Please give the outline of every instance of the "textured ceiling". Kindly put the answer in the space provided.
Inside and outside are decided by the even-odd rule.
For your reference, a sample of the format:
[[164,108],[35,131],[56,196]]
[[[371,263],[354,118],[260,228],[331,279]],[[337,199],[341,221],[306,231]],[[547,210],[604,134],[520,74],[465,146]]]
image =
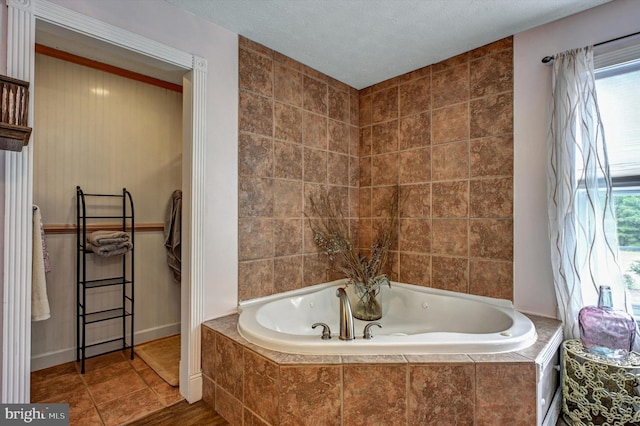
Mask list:
[[579,12],[612,0],[165,0],[201,17],[286,55],[355,88],[360,89],[390,78],[439,61],[514,34]]

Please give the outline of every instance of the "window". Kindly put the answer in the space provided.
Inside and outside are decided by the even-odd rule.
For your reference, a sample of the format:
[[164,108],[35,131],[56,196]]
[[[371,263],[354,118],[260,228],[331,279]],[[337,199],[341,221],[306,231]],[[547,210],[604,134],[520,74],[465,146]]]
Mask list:
[[640,53],[640,43],[633,46],[604,54],[595,56],[596,74],[596,86],[599,108],[604,128],[613,186],[613,193],[620,253],[619,260],[625,286],[628,291],[636,318],[640,320]]

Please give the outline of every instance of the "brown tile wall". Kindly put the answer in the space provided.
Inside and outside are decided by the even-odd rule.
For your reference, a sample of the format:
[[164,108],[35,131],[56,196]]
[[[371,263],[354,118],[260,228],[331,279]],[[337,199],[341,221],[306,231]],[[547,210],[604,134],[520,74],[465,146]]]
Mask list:
[[381,207],[391,187],[398,184],[406,199],[402,207],[397,251],[388,270],[394,280],[418,285],[508,299],[513,297],[513,51],[512,38],[507,38],[439,63],[385,81],[360,91],[360,189],[359,193],[360,247],[367,248],[375,236],[376,221],[380,221]]
[[[321,188],[325,188],[343,198],[346,206],[358,201],[358,94],[356,90],[295,61],[240,36],[239,64],[239,300],[245,300],[325,282],[329,279],[325,256],[319,253],[312,240],[303,215],[308,194]],[[350,214],[357,221],[357,209],[351,209]]]
[[326,259],[315,247],[303,214],[308,193],[325,187],[346,201],[363,249],[369,247],[381,222],[384,201],[397,183],[407,197],[402,207],[398,245],[388,271],[396,281],[457,291],[513,299],[513,51],[511,37],[358,91],[265,47],[240,37],[239,62],[239,297],[240,301],[303,287],[339,278],[327,271]]

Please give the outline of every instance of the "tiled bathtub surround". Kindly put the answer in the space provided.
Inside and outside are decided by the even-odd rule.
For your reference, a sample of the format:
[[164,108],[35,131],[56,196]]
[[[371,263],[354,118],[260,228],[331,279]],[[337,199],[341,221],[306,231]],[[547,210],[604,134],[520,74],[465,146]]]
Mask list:
[[512,37],[358,91],[271,50],[241,37],[239,56],[240,79],[239,144],[239,300],[245,300],[328,281],[336,277],[327,272],[325,256],[318,253],[303,214],[307,195],[325,186],[344,200],[361,247],[369,248],[382,214],[383,203],[395,183],[409,195],[402,208],[398,247],[392,258],[391,275],[395,281],[509,299],[513,296],[513,56]]
[[[239,300],[245,300],[328,281],[327,263],[313,243],[304,215],[307,194],[322,188],[327,188],[345,201],[345,206],[358,204],[358,94],[356,90],[278,53],[240,37],[239,62],[239,283]],[[356,221],[358,212],[354,208],[345,213]]]
[[361,244],[364,248],[370,243],[372,230],[381,211],[380,204],[390,185],[399,184],[408,197],[401,214],[398,254],[394,259],[392,274],[397,281],[443,289],[508,299],[512,299],[513,223],[513,92],[512,39],[508,38],[441,62],[383,82],[360,91],[360,188],[359,211]]
[[536,412],[537,399],[546,398],[547,407],[552,395],[537,395],[537,370],[544,353],[556,350],[561,340],[561,325],[559,321],[531,316],[539,335],[537,343],[522,351],[492,355],[388,355],[382,356],[294,355],[267,350],[249,343],[238,334],[236,314],[204,323],[202,330],[202,365],[204,377],[203,399],[233,425],[437,425],[486,425],[511,424],[534,425],[541,421]]

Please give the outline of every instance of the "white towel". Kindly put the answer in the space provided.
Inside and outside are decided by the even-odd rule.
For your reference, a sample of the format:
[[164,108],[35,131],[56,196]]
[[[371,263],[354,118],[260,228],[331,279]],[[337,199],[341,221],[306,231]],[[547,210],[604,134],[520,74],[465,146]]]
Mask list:
[[31,310],[31,317],[32,321],[40,321],[50,318],[50,309],[47,294],[45,271],[45,259],[43,247],[43,234],[41,233],[42,225],[40,210],[38,206],[33,206],[33,227],[32,270],[32,294],[31,299],[32,303]]
[[[44,226],[43,226],[41,214],[40,215],[40,234],[42,246],[43,259],[44,265],[44,270],[46,274],[52,271],[52,269],[49,257],[46,241],[44,230]],[[39,206],[34,206],[34,208],[39,210]]]

